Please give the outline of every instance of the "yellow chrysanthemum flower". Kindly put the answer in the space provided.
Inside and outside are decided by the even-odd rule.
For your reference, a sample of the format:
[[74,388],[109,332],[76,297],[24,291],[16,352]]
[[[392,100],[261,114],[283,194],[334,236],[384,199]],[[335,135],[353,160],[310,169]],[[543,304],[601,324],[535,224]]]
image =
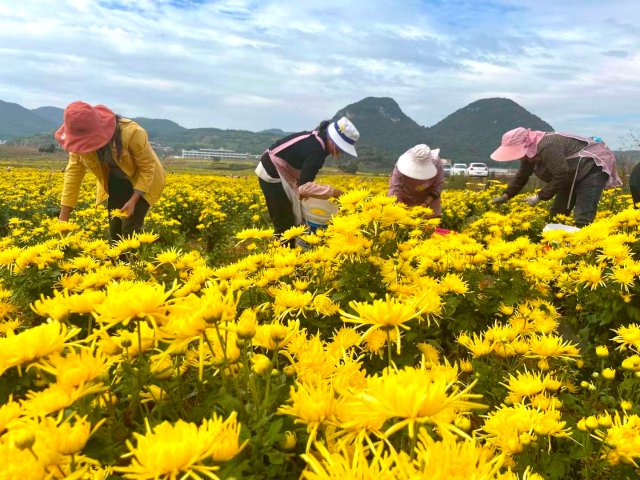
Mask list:
[[139,480],[150,480],[160,478],[198,478],[202,475],[211,478],[217,478],[212,474],[220,468],[214,463],[228,460],[236,456],[247,443],[239,444],[240,425],[236,422],[236,415],[234,411],[226,421],[214,414],[213,419],[205,419],[200,426],[180,420],[173,425],[166,421],[151,428],[147,420],[147,430],[145,435],[134,433],[136,444],[126,441],[129,452],[124,457],[132,457],[131,465],[121,467],[115,467],[114,471],[124,474],[125,478]]

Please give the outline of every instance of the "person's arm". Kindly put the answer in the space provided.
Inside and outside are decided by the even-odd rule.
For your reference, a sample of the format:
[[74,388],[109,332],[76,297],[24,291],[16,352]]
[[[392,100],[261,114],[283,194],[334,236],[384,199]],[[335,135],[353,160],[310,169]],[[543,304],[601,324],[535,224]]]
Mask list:
[[548,200],[554,197],[556,193],[565,189],[569,189],[573,180],[573,176],[568,167],[564,152],[558,145],[551,144],[544,147],[539,153],[539,161],[544,162],[544,164],[552,174],[552,179],[538,193],[539,200]]
[[402,184],[401,175],[399,171],[395,165],[390,178],[388,196],[394,196],[400,200],[402,189]]
[[437,199],[439,199],[445,184],[444,170],[440,161],[436,165],[437,172],[436,175],[432,181],[432,185],[427,188],[427,198],[425,201],[425,206],[430,206]]
[[530,177],[534,171],[534,165],[533,161],[529,160],[521,160],[521,164],[519,169],[516,175],[507,188],[504,195],[508,198],[511,198],[518,194],[524,187],[527,183]]
[[78,154],[70,153],[67,166],[64,172],[63,189],[61,199],[61,209],[59,217],[59,221],[68,221],[72,211],[77,205],[82,181],[86,173],[86,167]]
[[139,128],[134,131],[128,146],[133,161],[136,167],[137,177],[136,181],[133,187],[138,193],[140,197],[149,190],[152,185],[157,165],[157,157],[148,140],[147,132],[143,128]]

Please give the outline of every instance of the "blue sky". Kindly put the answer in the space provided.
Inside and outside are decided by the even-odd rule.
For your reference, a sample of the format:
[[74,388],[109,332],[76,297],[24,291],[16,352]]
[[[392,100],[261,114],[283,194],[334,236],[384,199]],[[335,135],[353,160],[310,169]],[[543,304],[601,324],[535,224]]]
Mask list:
[[48,105],[63,107],[73,100],[102,103],[125,115],[173,119],[184,126],[253,129],[280,128],[291,131],[311,128],[340,109],[367,96],[393,97],[407,114],[421,125],[430,126],[476,99],[507,96],[562,131],[601,136],[614,147],[625,147],[629,132],[640,133],[640,30],[637,0],[590,1],[448,0],[340,0],[281,1],[277,0],[103,0],[0,0],[0,99],[33,108]]

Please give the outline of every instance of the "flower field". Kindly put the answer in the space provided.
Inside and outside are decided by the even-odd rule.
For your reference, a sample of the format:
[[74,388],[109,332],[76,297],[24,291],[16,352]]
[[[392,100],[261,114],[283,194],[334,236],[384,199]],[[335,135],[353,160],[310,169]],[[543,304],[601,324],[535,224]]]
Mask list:
[[163,199],[149,211],[143,233],[111,245],[107,240],[107,211],[94,205],[94,179],[85,179],[80,205],[69,224],[56,221],[63,174],[42,169],[12,168],[0,177],[0,479],[281,479],[285,478],[324,479],[626,479],[640,476],[640,213],[619,190],[604,193],[596,223],[574,234],[556,231],[541,233],[547,220],[547,201],[531,208],[517,198],[496,208],[488,203],[503,187],[496,183],[483,190],[445,190],[441,226],[459,233],[434,236],[436,224],[421,207],[407,209],[388,198],[386,177],[334,176],[327,181],[346,192],[338,201],[340,211],[328,228],[312,234],[299,227],[285,233],[285,240],[300,237],[309,248],[290,249],[275,242],[256,177],[236,178],[190,173],[169,173]]

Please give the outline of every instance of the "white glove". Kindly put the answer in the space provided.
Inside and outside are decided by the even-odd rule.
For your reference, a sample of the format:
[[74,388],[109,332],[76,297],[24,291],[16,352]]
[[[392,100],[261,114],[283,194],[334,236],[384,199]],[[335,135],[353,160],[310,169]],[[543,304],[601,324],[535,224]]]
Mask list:
[[525,198],[524,200],[528,205],[532,207],[539,203],[540,199],[536,193],[535,195]]

